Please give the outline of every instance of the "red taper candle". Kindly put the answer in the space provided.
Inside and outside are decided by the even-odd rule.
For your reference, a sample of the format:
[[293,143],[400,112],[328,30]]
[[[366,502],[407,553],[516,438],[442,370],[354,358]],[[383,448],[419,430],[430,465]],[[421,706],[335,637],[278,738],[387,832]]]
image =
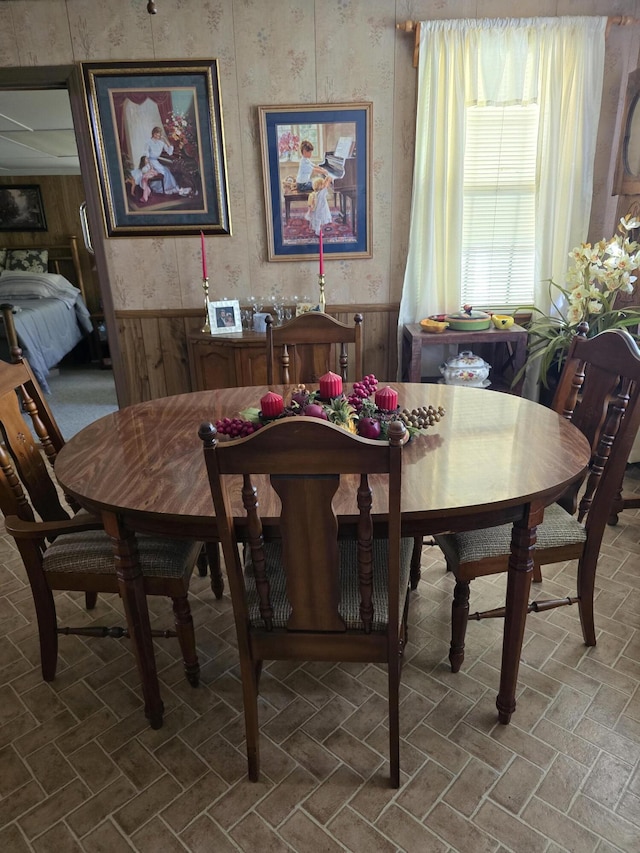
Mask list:
[[324,274],[324,264],[323,241],[323,235],[321,230],[319,234],[319,274],[322,275]]
[[260,400],[262,415],[265,417],[275,417],[282,413],[284,408],[284,404],[283,397],[274,392],[267,392]]
[[320,397],[324,399],[330,399],[339,396],[342,392],[342,378],[338,375],[330,371],[319,378],[319,387]]
[[208,278],[207,271],[207,264],[206,260],[205,247],[204,234],[201,230],[200,234],[201,236],[201,246],[202,264],[202,268],[203,280]]
[[375,403],[378,408],[384,411],[394,411],[398,405],[398,394],[394,389],[389,386],[387,386],[375,392]]

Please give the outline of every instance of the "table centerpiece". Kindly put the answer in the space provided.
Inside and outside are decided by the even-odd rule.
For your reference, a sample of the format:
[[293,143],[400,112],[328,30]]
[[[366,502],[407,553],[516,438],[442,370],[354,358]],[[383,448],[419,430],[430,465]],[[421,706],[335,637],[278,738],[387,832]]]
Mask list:
[[444,407],[427,405],[409,410],[398,405],[398,392],[389,386],[378,389],[378,381],[372,373],[352,384],[350,393],[345,393],[341,377],[330,372],[319,378],[319,389],[311,391],[303,383],[295,386],[287,403],[282,396],[270,390],[260,400],[260,406],[245,409],[236,417],[225,417],[216,421],[215,426],[218,433],[233,439],[246,437],[274,420],[286,417],[301,416],[314,417],[328,421],[365,438],[387,440],[390,422],[400,419],[405,424],[409,439],[439,422],[445,413]]

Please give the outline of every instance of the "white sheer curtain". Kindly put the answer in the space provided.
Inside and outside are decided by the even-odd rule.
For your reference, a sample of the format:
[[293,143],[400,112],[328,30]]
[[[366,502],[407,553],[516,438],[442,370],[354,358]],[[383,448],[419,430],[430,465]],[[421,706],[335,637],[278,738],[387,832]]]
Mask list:
[[538,143],[538,193],[536,203],[536,305],[548,309],[547,278],[562,281],[568,265],[568,251],[586,238],[591,208],[594,157],[603,83],[606,17],[581,16],[525,19],[467,19],[421,22],[415,158],[409,247],[399,317],[399,341],[403,325],[435,313],[460,309],[461,254],[458,240],[463,228],[463,156],[465,144],[465,108],[470,105],[538,103],[540,113]]

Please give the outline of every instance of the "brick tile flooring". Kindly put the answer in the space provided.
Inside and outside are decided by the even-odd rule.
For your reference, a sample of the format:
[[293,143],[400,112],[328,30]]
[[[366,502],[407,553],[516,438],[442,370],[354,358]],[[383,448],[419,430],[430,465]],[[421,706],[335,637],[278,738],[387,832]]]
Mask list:
[[[166,712],[164,728],[155,732],[145,725],[134,662],[126,641],[61,637],[58,676],[52,685],[41,682],[33,607],[22,565],[10,537],[0,534],[0,849],[11,852],[188,851],[394,851],[501,853],[508,851],[603,853],[640,851],[640,511],[631,510],[606,531],[597,582],[597,647],[587,650],[582,643],[576,608],[563,608],[529,617],[519,684],[518,708],[509,727],[497,725],[495,706],[501,651],[501,621],[470,624],[464,670],[453,676],[447,664],[451,580],[436,547],[423,548],[423,580],[412,598],[410,641],[406,654],[401,698],[402,788],[388,789],[385,672],[370,665],[272,664],[264,670],[261,687],[262,776],[258,784],[247,782],[241,696],[229,598],[216,602],[205,579],[194,577],[191,596],[203,676],[196,691],[183,679],[176,640],[157,641],[156,651]],[[58,611],[77,623],[122,624],[118,598],[102,597],[93,615],[83,611],[83,595],[59,594]],[[495,606],[503,594],[504,578],[489,578],[472,584],[473,607]],[[571,587],[571,564],[545,567],[543,589],[552,595]],[[153,624],[170,624],[170,603],[151,601]],[[627,469],[626,490],[640,493],[640,466]]]

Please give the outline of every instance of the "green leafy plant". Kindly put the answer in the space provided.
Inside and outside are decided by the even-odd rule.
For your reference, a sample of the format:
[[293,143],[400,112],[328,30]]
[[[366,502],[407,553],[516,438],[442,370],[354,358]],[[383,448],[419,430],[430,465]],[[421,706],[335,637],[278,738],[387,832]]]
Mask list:
[[513,380],[515,385],[529,365],[539,363],[540,379],[545,387],[549,388],[549,378],[554,368],[561,369],[571,342],[583,321],[588,324],[588,338],[610,328],[625,328],[629,330],[640,323],[640,307],[614,307],[619,293],[632,294],[636,276],[632,274],[640,265],[640,244],[630,238],[630,231],[640,226],[640,220],[630,217],[623,217],[618,226],[618,233],[608,241],[603,239],[592,246],[589,242],[576,247],[569,254],[571,261],[564,286],[549,280],[549,294],[552,313],[546,313],[535,306],[521,306],[517,311],[531,311],[533,315],[527,327],[529,334],[526,364]]

